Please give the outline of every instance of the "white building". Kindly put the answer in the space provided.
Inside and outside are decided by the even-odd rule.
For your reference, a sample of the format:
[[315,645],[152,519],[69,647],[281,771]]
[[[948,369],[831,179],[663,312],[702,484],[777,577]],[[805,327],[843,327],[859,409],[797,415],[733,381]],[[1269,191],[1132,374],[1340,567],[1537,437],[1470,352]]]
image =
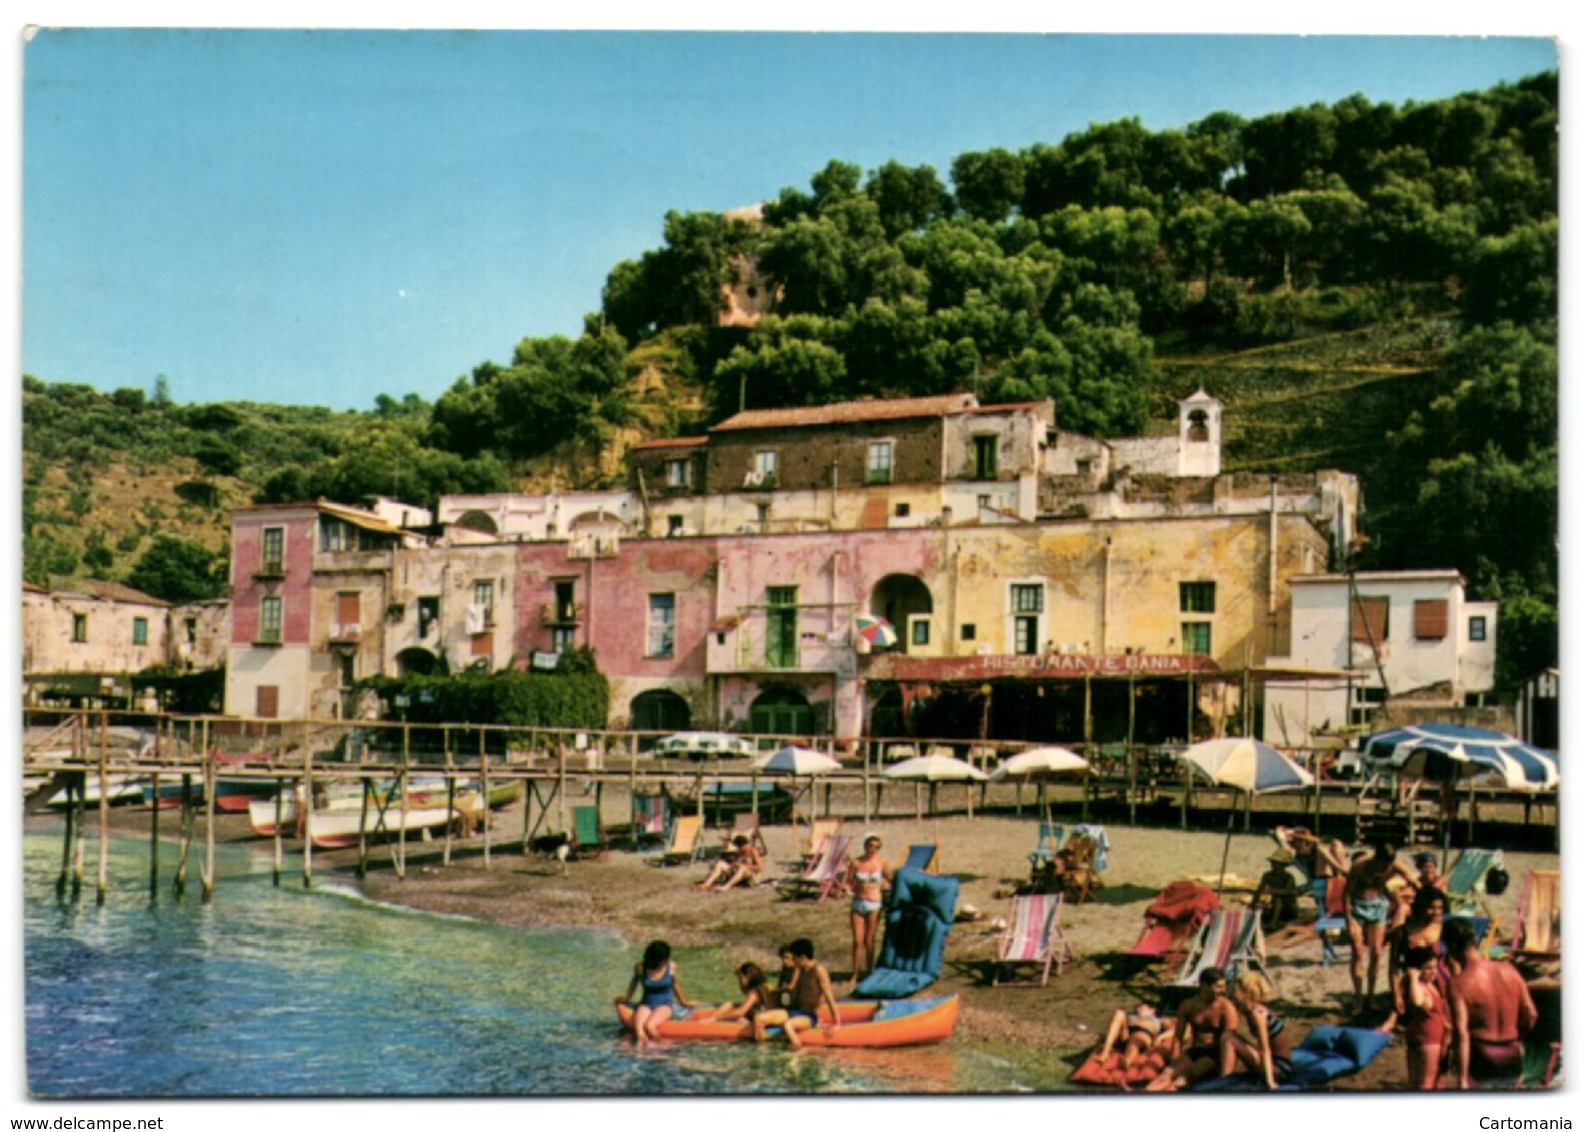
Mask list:
[[1369,724],[1373,710],[1388,701],[1454,708],[1468,706],[1494,687],[1497,603],[1466,600],[1464,579],[1456,570],[1434,570],[1300,576],[1291,579],[1291,654],[1268,657],[1269,667],[1293,672],[1291,680],[1270,680],[1265,687],[1264,738],[1280,745],[1296,747],[1324,745],[1315,737]]

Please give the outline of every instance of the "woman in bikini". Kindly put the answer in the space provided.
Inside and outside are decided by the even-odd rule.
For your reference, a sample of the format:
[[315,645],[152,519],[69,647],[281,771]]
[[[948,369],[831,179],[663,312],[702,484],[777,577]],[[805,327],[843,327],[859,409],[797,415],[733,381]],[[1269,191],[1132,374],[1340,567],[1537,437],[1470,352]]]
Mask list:
[[880,856],[882,842],[878,834],[870,833],[865,836],[862,855],[849,861],[847,879],[852,891],[851,909],[852,953],[851,986],[873,967],[881,912],[884,905],[884,894],[892,879],[892,869]]
[[1228,1033],[1226,1040],[1244,1069],[1257,1073],[1271,1092],[1289,1077],[1292,1071],[1292,1044],[1286,1021],[1265,1005],[1273,992],[1270,982],[1258,972],[1248,971],[1239,976],[1232,997],[1247,1020],[1254,1039],[1250,1042],[1234,1032]]
[[1437,888],[1425,887],[1414,893],[1407,916],[1403,923],[1388,934],[1389,956],[1388,978],[1393,996],[1393,1016],[1379,1028],[1389,1030],[1397,1019],[1407,1014],[1407,988],[1404,980],[1405,956],[1416,948],[1428,948],[1437,960],[1428,974],[1436,982],[1443,998],[1447,988],[1449,971],[1443,961],[1442,931],[1446,909],[1445,894]]
[[1149,1050],[1157,1048],[1169,1054],[1169,1043],[1173,1027],[1171,1020],[1161,1018],[1152,1006],[1146,1003],[1141,1003],[1131,1011],[1119,1009],[1114,1012],[1106,1037],[1098,1053],[1098,1061],[1103,1062],[1109,1058],[1117,1044],[1121,1043],[1122,1069],[1131,1069]]
[[[1375,996],[1380,963],[1391,918],[1392,906],[1388,883],[1394,876],[1411,888],[1416,888],[1414,877],[1396,860],[1396,845],[1385,840],[1377,844],[1373,855],[1357,861],[1348,873],[1344,894],[1345,916],[1351,947],[1350,972],[1354,990],[1353,1011],[1358,1015]],[[1364,954],[1368,959],[1368,997],[1364,997]]]
[[[624,995],[617,998],[616,1003],[628,1002],[633,1004],[632,1030],[636,1044],[641,1047],[650,1041],[660,1040],[659,1027],[676,1013],[676,1007],[693,1007],[677,980],[675,965],[671,958],[671,949],[665,941],[655,940],[646,947],[641,962],[635,966],[633,976]],[[634,1002],[634,997],[641,988],[641,998]]]

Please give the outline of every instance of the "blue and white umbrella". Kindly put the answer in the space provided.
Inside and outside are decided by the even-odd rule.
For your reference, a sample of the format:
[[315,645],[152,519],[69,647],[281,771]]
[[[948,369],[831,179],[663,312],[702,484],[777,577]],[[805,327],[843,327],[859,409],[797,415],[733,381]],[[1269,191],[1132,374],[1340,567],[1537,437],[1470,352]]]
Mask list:
[[1431,722],[1402,726],[1368,736],[1362,747],[1363,763],[1372,770],[1388,770],[1405,776],[1441,780],[1492,774],[1510,789],[1536,792],[1554,789],[1559,786],[1559,763],[1555,753],[1524,742],[1503,732],[1454,724]]
[[[1312,775],[1280,751],[1252,737],[1234,737],[1203,741],[1187,748],[1177,756],[1191,768],[1217,785],[1228,786],[1250,795],[1312,786]],[[1218,890],[1223,886],[1235,812],[1234,805],[1228,819]]]

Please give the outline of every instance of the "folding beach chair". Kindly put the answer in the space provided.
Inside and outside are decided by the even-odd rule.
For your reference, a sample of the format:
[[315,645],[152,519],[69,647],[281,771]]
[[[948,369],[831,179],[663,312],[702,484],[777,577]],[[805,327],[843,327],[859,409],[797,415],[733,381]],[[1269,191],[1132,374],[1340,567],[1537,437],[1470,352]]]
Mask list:
[[1187,951],[1196,932],[1211,915],[1219,910],[1219,900],[1212,888],[1189,880],[1180,880],[1167,885],[1144,912],[1145,927],[1136,943],[1124,954],[1130,957],[1152,960],[1167,959],[1182,956]]
[[1030,866],[1030,882],[1037,883],[1042,875],[1048,871],[1055,854],[1060,849],[1064,834],[1063,825],[1040,821],[1038,825],[1038,833],[1035,847],[1028,855]]
[[1229,985],[1245,970],[1256,970],[1275,984],[1265,962],[1265,949],[1262,929],[1258,913],[1243,908],[1218,911],[1206,921],[1194,940],[1179,974],[1172,984],[1178,987],[1196,987],[1202,970],[1218,966],[1225,974]]
[[570,857],[577,860],[602,860],[608,856],[608,841],[604,832],[598,806],[576,806],[573,811],[573,824]]
[[839,833],[841,826],[841,818],[818,818],[813,821],[810,829],[809,844],[807,851],[800,855],[801,862],[805,867],[820,856],[831,837]]
[[1529,869],[1525,877],[1524,889],[1521,895],[1511,950],[1514,955],[1538,959],[1559,959],[1561,954],[1561,891],[1559,870]]
[[662,852],[657,863],[661,865],[692,863],[699,858],[701,849],[699,842],[703,820],[701,814],[676,814],[672,824],[669,842]]
[[783,880],[777,888],[784,899],[797,899],[813,896],[820,901],[833,893],[844,889],[847,866],[848,847],[852,839],[849,835],[836,834],[829,838],[822,853],[805,867],[801,875]]
[[[1073,959],[1073,953],[1059,922],[1062,894],[1036,894],[1014,897],[1013,915],[1008,929],[1002,933],[992,981],[995,986],[1047,986],[1053,964],[1058,978],[1065,964]],[[1006,969],[1029,965],[1039,967],[1042,972],[1038,981],[1002,979]]]
[[731,830],[722,836],[722,853],[728,855],[734,853],[734,845],[736,837],[745,835],[762,855],[767,856],[768,848],[763,837],[758,817],[753,812],[735,814]]
[[1067,859],[1060,876],[1064,894],[1076,905],[1091,899],[1095,888],[1103,887],[1103,883],[1097,875],[1096,856],[1098,849],[1098,841],[1091,835],[1074,832],[1067,840],[1063,853]]
[[664,794],[639,794],[632,795],[632,816],[631,829],[634,845],[640,845],[644,839],[664,840],[671,817],[668,799]]
[[1492,868],[1505,865],[1501,850],[1489,850],[1469,847],[1462,850],[1456,861],[1446,875],[1447,911],[1452,913],[1477,909],[1482,902],[1485,878]]
[[911,844],[903,863],[898,867],[931,874],[937,873],[938,847],[932,843]]

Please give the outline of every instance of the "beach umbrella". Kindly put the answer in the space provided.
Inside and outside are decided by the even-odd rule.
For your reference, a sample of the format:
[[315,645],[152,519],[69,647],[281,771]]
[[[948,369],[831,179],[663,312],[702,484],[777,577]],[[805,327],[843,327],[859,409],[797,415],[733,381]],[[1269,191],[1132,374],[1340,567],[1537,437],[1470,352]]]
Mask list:
[[[989,776],[967,762],[949,755],[937,754],[927,754],[906,759],[882,771],[882,777],[897,780],[908,780],[920,783],[927,781],[930,785],[930,809],[933,814],[935,807],[935,793],[940,782],[959,782],[971,783],[987,781]],[[968,794],[968,810],[971,817],[971,788]]]
[[890,647],[898,643],[899,636],[894,626],[885,618],[868,614],[857,614],[853,620],[853,631],[860,638],[877,647]]
[[1038,781],[1040,810],[1048,817],[1045,806],[1045,784],[1047,779],[1063,774],[1088,771],[1089,765],[1086,759],[1065,748],[1045,745],[1022,751],[1002,762],[990,777],[992,781],[1003,781],[1011,777]]
[[[812,778],[839,770],[841,765],[836,759],[815,750],[794,745],[786,745],[757,759],[753,765],[755,771],[771,774],[787,775],[793,778],[810,778],[808,788],[811,794],[813,787]],[[792,820],[795,827],[795,807],[792,808]],[[810,816],[814,816],[811,807]]]
[[1374,770],[1387,770],[1409,777],[1441,782],[1490,774],[1509,789],[1534,792],[1555,789],[1559,786],[1559,763],[1555,753],[1525,742],[1503,732],[1455,724],[1431,722],[1403,726],[1370,735],[1363,741],[1362,756],[1365,766]]
[[750,757],[755,753],[752,744],[742,737],[718,732],[680,732],[661,739],[655,745],[654,750],[657,755],[685,756],[700,759],[713,755],[720,757]]
[[[1312,775],[1279,750],[1251,737],[1211,739],[1192,745],[1179,753],[1178,758],[1212,783],[1233,788],[1249,796],[1289,789],[1297,789],[1313,785]],[[1217,893],[1223,885],[1235,813],[1234,806],[1228,818],[1226,838]]]

